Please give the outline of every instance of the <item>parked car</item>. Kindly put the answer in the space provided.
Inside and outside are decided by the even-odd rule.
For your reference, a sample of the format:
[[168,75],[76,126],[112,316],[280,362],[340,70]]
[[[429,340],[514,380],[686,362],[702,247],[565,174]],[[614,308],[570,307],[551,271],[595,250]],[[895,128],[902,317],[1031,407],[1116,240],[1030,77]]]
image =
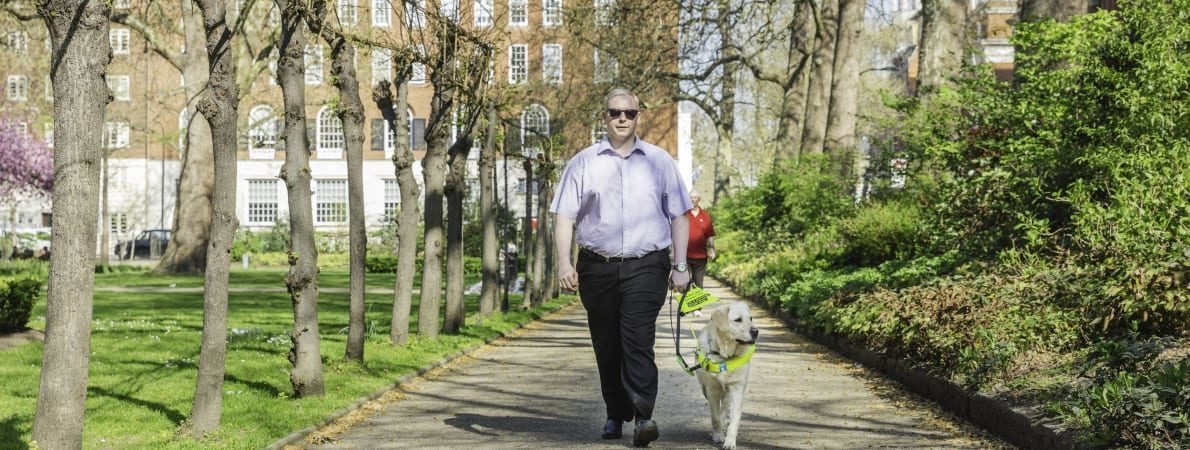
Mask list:
[[127,241],[121,241],[117,243],[114,249],[115,255],[122,259],[149,258],[151,255],[158,256],[163,252],[169,241],[171,234],[171,230],[167,229],[142,230],[134,239]]

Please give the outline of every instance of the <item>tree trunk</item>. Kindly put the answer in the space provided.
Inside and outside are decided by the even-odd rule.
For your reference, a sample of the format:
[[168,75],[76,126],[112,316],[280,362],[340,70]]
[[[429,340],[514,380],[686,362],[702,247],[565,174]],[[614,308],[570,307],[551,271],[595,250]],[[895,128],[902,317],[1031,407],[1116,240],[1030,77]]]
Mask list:
[[856,139],[857,110],[858,108],[860,35],[862,31],[864,10],[866,5],[866,0],[839,0],[839,18],[836,43],[833,74],[826,134],[825,149],[835,160],[841,174],[850,178],[851,167],[857,150]]
[[479,314],[481,318],[491,315],[496,309],[499,283],[499,270],[500,266],[499,245],[497,234],[497,212],[496,208],[494,171],[495,165],[495,138],[498,117],[494,106],[488,110],[487,131],[484,137],[485,141],[479,161],[480,204],[483,235],[482,256],[482,289],[479,304]]
[[821,154],[824,150],[824,143],[827,126],[833,73],[837,19],[838,0],[820,0],[820,27],[816,30],[807,95],[805,119],[800,150],[800,154]]
[[810,0],[798,0],[796,16],[790,25],[790,38],[787,54],[785,83],[782,85],[783,93],[774,159],[776,163],[796,158],[800,151],[805,117],[809,73],[807,69],[811,60],[810,56],[816,28],[813,18],[813,6]]
[[111,253],[110,246],[111,224],[111,218],[109,208],[109,179],[110,175],[109,160],[109,153],[105,147],[102,154],[101,197],[102,204],[100,217],[102,221],[100,233],[102,237],[100,246],[99,257],[99,264],[107,267],[110,263],[109,253]]
[[525,157],[523,164],[525,175],[525,205],[524,236],[522,252],[525,256],[525,280],[523,287],[522,309],[528,309],[533,305],[535,294],[533,280],[534,257],[533,244],[533,205],[533,187],[535,183],[533,167],[531,159]]
[[228,282],[231,247],[238,224],[236,213],[237,129],[238,90],[232,44],[233,30],[227,26],[224,0],[197,0],[203,12],[207,51],[211,60],[209,90],[197,108],[211,125],[214,163],[213,219],[210,223],[210,251],[206,252],[203,323],[195,398],[191,413],[190,434],[199,437],[218,428],[221,414],[227,340],[228,312]]
[[[734,141],[736,80],[739,63],[728,63],[723,65],[723,74],[721,80],[721,96],[718,102],[718,109],[715,122],[718,138],[715,156],[714,189],[711,202],[717,203],[719,199],[727,195],[733,179],[736,174],[732,142]],[[716,27],[722,40],[720,49],[724,57],[733,57],[738,53],[733,37],[732,17],[727,12],[732,10],[730,2],[720,0],[719,13],[716,19]]]
[[206,118],[196,112],[195,104],[207,87],[209,72],[206,40],[202,27],[201,11],[190,1],[184,1],[182,19],[187,52],[183,68],[183,90],[186,96],[189,122],[177,188],[177,201],[170,239],[163,255],[154,272],[159,273],[202,273],[205,267],[207,248],[212,217],[212,193],[214,182],[213,168],[214,164],[210,128]]
[[414,156],[410,147],[407,110],[408,88],[403,76],[397,76],[397,97],[394,102],[390,85],[387,81],[383,81],[373,90],[373,98],[384,118],[395,132],[395,150],[392,158],[401,198],[397,220],[397,263],[390,334],[390,340],[395,345],[403,345],[408,343],[412,293],[416,270],[417,235],[419,219],[418,200],[420,191],[413,173]]
[[105,69],[111,58],[108,36],[110,10],[107,2],[81,2],[69,0],[49,0],[40,4],[39,12],[50,32],[53,51],[51,61],[52,84],[57,97],[53,104],[56,135],[54,162],[52,249],[47,294],[46,321],[40,380],[32,437],[41,449],[76,449],[82,447],[84,408],[87,391],[93,294],[95,252],[99,202],[99,182],[105,107],[109,97],[104,80]]
[[538,202],[538,219],[533,248],[533,273],[532,282],[534,295],[531,306],[536,307],[545,303],[547,294],[544,277],[546,269],[545,262],[545,257],[548,247],[547,237],[549,226],[544,211],[548,210],[549,182],[544,169],[539,171],[538,181],[539,191],[537,198]]
[[446,179],[445,190],[447,205],[447,260],[445,316],[442,329],[443,333],[453,333],[461,329],[465,321],[465,303],[464,299],[465,283],[463,240],[463,223],[464,201],[466,192],[467,160],[473,141],[469,136],[464,135],[453,144],[450,149],[449,174]]
[[278,77],[282,90],[285,114],[284,133],[286,160],[280,175],[287,185],[291,243],[288,255],[290,268],[285,280],[287,288],[291,296],[294,314],[294,328],[290,335],[292,346],[288,355],[293,367],[290,377],[295,396],[300,397],[323,395],[324,387],[317,316],[318,284],[317,250],[313,239],[312,196],[305,118],[304,50],[306,43],[303,30],[303,5],[289,0],[274,0],[281,11],[282,24],[279,48]]
[[[556,282],[557,278],[556,263],[553,250],[555,245],[551,215],[542,213],[539,219],[539,226],[544,238],[538,240],[541,247],[537,254],[542,260],[543,273],[542,277],[541,304],[557,296],[558,291]],[[549,171],[546,177],[543,169],[543,184],[540,196],[539,211],[547,211],[553,199],[552,177],[554,171]],[[544,164],[552,164],[551,161]]]
[[937,89],[950,77],[957,75],[962,65],[965,47],[967,43],[966,22],[967,0],[923,0],[921,12],[922,21],[920,43],[918,53],[919,60],[916,92],[920,95]]
[[[346,147],[348,176],[349,216],[349,328],[345,356],[348,361],[364,361],[365,315],[365,267],[367,242],[362,181],[362,168],[364,133],[363,127],[364,113],[355,66],[355,49],[353,44],[335,31],[324,30],[322,34],[330,47],[332,60],[332,79],[340,95],[336,111],[342,123]],[[326,12],[325,3],[319,0],[315,5],[315,11]],[[313,32],[318,33],[321,26],[312,26]]]
[[[419,306],[418,331],[421,336],[433,338],[438,336],[441,311],[442,283],[442,270],[444,251],[443,204],[446,163],[449,144],[447,140],[449,128],[448,123],[449,111],[453,98],[453,91],[448,88],[435,89],[431,102],[430,120],[427,121],[426,134],[427,153],[422,161],[425,191],[423,273]],[[444,72],[441,68],[433,70],[431,76],[435,86],[443,86],[441,78]]]

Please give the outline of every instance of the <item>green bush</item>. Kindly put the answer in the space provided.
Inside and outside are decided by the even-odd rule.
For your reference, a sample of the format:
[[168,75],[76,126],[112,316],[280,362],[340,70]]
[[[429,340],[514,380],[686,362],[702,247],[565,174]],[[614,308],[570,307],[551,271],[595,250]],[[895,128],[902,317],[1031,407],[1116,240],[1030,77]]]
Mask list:
[[914,255],[915,251],[920,245],[922,234],[922,220],[917,207],[897,202],[871,204],[857,210],[856,214],[839,222],[839,238],[844,244],[839,263],[845,266],[875,266],[887,261],[908,259]]
[[31,312],[44,282],[42,279],[30,276],[16,277],[0,278],[0,333],[19,331],[26,328]]

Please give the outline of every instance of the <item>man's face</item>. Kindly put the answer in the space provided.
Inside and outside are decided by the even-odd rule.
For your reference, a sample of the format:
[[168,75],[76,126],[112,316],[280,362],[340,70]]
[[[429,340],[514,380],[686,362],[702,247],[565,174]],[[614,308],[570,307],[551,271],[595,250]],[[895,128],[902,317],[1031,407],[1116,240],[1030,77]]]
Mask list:
[[[610,99],[603,114],[609,137],[625,140],[635,136],[639,115],[638,105],[633,97],[625,95],[620,95]],[[629,118],[630,115],[635,117]],[[615,115],[611,115],[614,111]]]
[[700,207],[700,202],[701,196],[697,193],[693,193],[690,195],[690,199],[694,207]]

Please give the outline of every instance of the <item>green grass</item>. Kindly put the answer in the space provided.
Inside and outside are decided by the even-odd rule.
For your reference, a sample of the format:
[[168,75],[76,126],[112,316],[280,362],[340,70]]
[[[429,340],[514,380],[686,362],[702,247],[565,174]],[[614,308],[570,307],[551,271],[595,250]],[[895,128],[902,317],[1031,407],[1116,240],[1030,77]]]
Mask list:
[[[324,397],[295,399],[290,396],[287,334],[292,325],[292,311],[287,293],[232,293],[229,300],[229,336],[223,418],[220,430],[203,442],[174,436],[191,411],[201,328],[202,293],[145,293],[99,292],[95,293],[90,372],[83,447],[88,448],[260,448],[281,437],[312,424],[402,376],[457,351],[480,344],[484,340],[539,316],[543,310],[516,312],[491,318],[480,325],[470,316],[467,327],[459,334],[424,340],[415,335],[408,346],[396,347],[388,344],[391,294],[375,294],[366,296],[368,331],[364,365],[344,362],[348,304],[347,294],[321,293],[318,303],[326,392]],[[0,351],[0,448],[26,448],[32,425],[39,381],[42,345],[37,343]],[[273,286],[284,271],[259,270],[233,272],[232,287]],[[153,286],[149,274],[97,274],[97,286]],[[346,271],[325,271],[321,277],[323,287],[346,287]],[[44,294],[29,325],[44,329]],[[201,277],[162,277],[183,286],[202,286]],[[392,276],[369,275],[368,286],[391,287]],[[478,296],[467,296],[469,315],[477,309]],[[551,309],[574,298],[567,296],[546,306]],[[416,329],[417,300],[415,295],[411,328]]]

